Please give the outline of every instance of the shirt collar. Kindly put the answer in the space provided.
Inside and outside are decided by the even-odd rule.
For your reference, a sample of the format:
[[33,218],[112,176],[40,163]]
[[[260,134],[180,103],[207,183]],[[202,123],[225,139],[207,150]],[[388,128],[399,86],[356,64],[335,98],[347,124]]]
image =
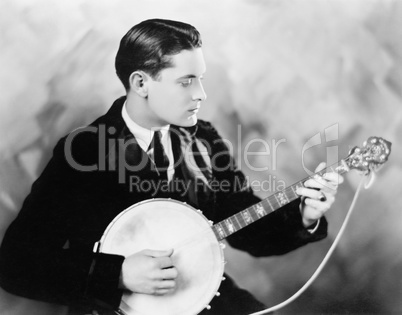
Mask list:
[[133,135],[136,139],[139,146],[140,146],[146,153],[148,149],[153,137],[155,131],[160,129],[162,137],[162,143],[166,141],[166,136],[168,133],[170,125],[163,126],[158,128],[148,129],[141,126],[132,120],[128,114],[126,106],[126,101],[122,108],[122,117],[128,128]]

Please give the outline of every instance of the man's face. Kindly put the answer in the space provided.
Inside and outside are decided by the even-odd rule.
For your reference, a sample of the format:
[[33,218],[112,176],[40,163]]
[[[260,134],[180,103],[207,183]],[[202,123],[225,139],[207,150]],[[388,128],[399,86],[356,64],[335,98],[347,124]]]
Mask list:
[[184,50],[179,53],[171,57],[172,66],[161,71],[158,80],[149,80],[148,87],[149,123],[154,127],[170,124],[186,127],[195,125],[197,121],[197,116],[201,103],[206,97],[201,81],[206,70],[205,62],[201,48],[197,48],[192,50]]

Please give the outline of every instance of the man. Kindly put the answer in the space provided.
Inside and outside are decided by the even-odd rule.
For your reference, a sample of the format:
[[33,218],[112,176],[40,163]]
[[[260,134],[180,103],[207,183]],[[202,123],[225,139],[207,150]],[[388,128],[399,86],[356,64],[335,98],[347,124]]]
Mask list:
[[[136,294],[163,295],[174,292],[180,272],[173,263],[174,249],[145,248],[126,257],[94,252],[93,248],[111,221],[126,208],[135,203],[155,197],[173,198],[203,210],[205,216],[215,223],[260,201],[245,183],[245,176],[236,166],[224,142],[215,129],[208,123],[197,119],[197,112],[206,96],[201,82],[206,69],[198,31],[190,25],[173,21],[156,19],[145,21],[135,26],[122,38],[116,58],[116,71],[126,90],[126,96],[116,100],[108,112],[85,128],[78,129],[59,141],[48,165],[33,186],[17,218],[10,226],[4,238],[0,255],[0,283],[5,290],[18,295],[53,303],[68,305],[71,314],[102,313],[118,309],[123,291],[128,290]],[[309,180],[296,192],[302,197],[227,238],[230,245],[256,256],[262,256],[282,254],[326,236],[326,221],[323,216],[333,203],[338,184],[343,178],[333,173]],[[237,287],[227,275],[220,288],[221,296],[213,300],[208,314],[248,314],[265,307],[249,293]],[[210,186],[212,181],[225,184],[216,189]]]

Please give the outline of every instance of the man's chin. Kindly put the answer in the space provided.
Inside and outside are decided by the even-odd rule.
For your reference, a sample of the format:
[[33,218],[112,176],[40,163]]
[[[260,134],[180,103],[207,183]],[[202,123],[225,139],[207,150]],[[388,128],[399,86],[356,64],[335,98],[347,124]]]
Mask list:
[[191,127],[195,125],[196,125],[196,124],[198,120],[197,116],[195,115],[193,115],[189,117],[188,118],[186,121],[181,121],[180,125],[179,123],[178,125],[181,127]]

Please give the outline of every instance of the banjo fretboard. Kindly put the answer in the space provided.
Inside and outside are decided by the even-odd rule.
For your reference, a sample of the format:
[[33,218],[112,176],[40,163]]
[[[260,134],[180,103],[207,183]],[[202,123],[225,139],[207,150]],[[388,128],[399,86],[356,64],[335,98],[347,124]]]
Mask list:
[[235,214],[213,225],[212,229],[219,241],[224,239],[232,234],[264,217],[274,211],[299,198],[300,197],[296,192],[297,188],[303,187],[304,182],[316,175],[322,176],[325,173],[330,171],[342,174],[349,171],[349,167],[345,161],[341,160],[335,164],[318,172],[311,176],[306,178],[271,195],[262,201]]

